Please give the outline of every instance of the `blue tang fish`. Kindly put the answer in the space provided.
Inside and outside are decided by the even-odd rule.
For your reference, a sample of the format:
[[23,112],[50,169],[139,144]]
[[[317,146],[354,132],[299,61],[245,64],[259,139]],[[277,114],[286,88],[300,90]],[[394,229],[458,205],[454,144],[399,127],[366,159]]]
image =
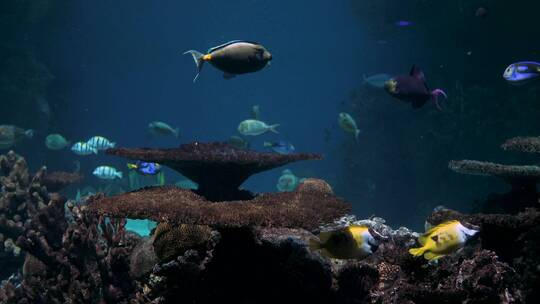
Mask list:
[[503,78],[510,83],[518,85],[526,83],[540,76],[540,63],[537,62],[527,61],[520,62],[514,63],[507,67],[503,74]]
[[129,169],[135,170],[139,173],[143,175],[156,175],[160,173],[161,171],[161,165],[157,163],[138,161],[135,164],[129,163],[127,165]]
[[281,154],[290,154],[295,152],[295,147],[290,143],[284,141],[281,141],[277,142],[273,142],[275,143],[269,142],[264,142],[263,146],[271,149],[275,152]]

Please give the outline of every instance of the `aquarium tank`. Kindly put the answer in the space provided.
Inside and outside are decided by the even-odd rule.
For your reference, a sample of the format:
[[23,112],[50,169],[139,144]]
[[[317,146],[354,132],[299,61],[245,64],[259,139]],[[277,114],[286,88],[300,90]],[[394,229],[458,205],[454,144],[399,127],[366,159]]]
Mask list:
[[95,304],[239,303],[410,304],[439,303],[540,303],[540,28],[537,23],[540,1],[464,0],[378,0],[290,1],[246,0],[225,1],[71,0],[3,0],[0,7],[0,304],[88,303]]

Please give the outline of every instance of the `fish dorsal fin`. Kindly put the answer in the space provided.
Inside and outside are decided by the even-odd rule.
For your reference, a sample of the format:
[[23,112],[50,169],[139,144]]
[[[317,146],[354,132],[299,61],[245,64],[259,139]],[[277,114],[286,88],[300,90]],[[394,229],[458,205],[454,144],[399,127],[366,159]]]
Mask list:
[[425,77],[423,72],[421,68],[416,65],[413,65],[411,69],[409,75],[419,79],[425,82]]
[[369,229],[367,226],[359,225],[351,225],[350,227],[349,225],[349,230],[353,237],[356,242],[357,242],[358,246],[360,246],[364,244],[364,233],[369,231]]
[[321,248],[325,248],[324,247],[333,233],[332,231],[329,231],[325,232],[321,232],[318,236],[319,239],[321,243]]
[[209,54],[218,50],[226,47],[233,44],[238,43],[244,42],[246,43],[259,44],[254,42],[243,40],[233,40],[228,42],[227,42],[223,44],[210,48],[207,52]]
[[417,65],[413,65],[411,69],[409,74],[413,77],[418,79],[421,80],[427,90],[429,91],[429,88],[426,82],[424,73],[422,69],[418,66]]

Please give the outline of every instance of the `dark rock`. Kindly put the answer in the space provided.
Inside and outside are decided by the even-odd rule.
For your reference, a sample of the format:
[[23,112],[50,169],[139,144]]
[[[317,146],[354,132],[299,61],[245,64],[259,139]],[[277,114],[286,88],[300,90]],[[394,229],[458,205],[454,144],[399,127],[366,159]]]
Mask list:
[[158,261],[153,246],[153,238],[147,237],[141,240],[133,250],[130,255],[130,273],[132,277],[138,279],[142,278],[147,275],[151,272],[154,266]]

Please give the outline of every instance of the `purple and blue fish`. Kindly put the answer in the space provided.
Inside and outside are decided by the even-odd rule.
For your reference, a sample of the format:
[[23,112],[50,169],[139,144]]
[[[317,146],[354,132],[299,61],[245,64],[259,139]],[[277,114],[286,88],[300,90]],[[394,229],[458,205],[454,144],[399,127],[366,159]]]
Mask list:
[[447,97],[446,93],[441,89],[435,89],[431,91],[427,85],[423,71],[418,66],[414,65],[411,69],[409,75],[398,75],[385,82],[385,90],[394,97],[402,101],[410,103],[415,110],[421,107],[430,100],[434,102],[438,110],[442,110],[442,109],[439,103],[439,96]]
[[524,62],[519,62],[509,65],[506,69],[503,74],[503,78],[512,84],[518,85],[527,83],[539,77],[540,75],[540,63],[531,61],[522,61]]
[[127,164],[128,168],[134,170],[143,175],[156,175],[160,173],[161,171],[161,165],[157,163],[149,162],[138,161],[134,164],[130,163]]

